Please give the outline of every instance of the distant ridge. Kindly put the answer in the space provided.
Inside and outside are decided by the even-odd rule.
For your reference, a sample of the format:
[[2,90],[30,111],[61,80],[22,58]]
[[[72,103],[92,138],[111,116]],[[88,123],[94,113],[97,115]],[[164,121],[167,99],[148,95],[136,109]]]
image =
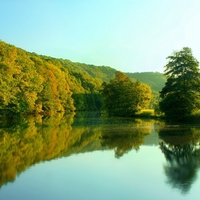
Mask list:
[[133,81],[138,80],[147,84],[150,86],[151,86],[152,90],[157,91],[161,91],[162,87],[163,88],[166,81],[166,77],[161,73],[157,72],[138,72],[134,73],[125,73],[128,77],[132,79]]

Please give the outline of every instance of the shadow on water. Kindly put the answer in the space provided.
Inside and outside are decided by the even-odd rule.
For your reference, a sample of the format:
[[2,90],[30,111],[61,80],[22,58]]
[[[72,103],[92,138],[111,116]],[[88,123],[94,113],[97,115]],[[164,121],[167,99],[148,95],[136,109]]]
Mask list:
[[171,185],[172,188],[176,188],[180,190],[182,194],[187,194],[193,184],[197,178],[197,172],[200,166],[200,129],[198,128],[185,127],[173,126],[166,126],[158,129],[159,136],[162,141],[160,144],[160,148],[164,154],[167,162],[164,166],[164,170],[167,177],[167,183]]

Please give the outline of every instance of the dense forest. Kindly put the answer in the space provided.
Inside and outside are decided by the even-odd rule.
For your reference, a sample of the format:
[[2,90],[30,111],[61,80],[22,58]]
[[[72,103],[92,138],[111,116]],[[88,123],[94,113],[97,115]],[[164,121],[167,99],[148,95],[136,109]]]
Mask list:
[[[110,79],[114,78],[116,70],[110,67],[104,66],[97,66],[77,63],[64,59],[59,59],[28,52],[0,40],[0,80],[1,84],[0,91],[0,105],[1,113],[47,113],[60,112],[64,111],[68,112],[76,110],[81,111],[92,111],[99,110],[102,106],[102,98],[99,91],[103,82],[109,82]],[[149,85],[155,93],[158,93],[164,85],[165,81],[163,74],[156,72],[150,72],[146,73],[129,73],[125,74],[133,81],[138,80]]]

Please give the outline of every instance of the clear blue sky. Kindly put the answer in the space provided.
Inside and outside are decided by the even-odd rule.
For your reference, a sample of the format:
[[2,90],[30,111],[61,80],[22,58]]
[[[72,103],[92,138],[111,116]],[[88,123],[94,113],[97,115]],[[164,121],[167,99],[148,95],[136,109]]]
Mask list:
[[123,72],[157,71],[162,72],[167,61],[166,57],[170,55],[175,50],[179,50],[186,46],[191,48],[195,57],[200,61],[200,0],[0,0],[0,6],[1,10],[0,15],[0,39],[28,51],[60,58],[68,59],[72,61],[85,63],[89,64],[109,66]]

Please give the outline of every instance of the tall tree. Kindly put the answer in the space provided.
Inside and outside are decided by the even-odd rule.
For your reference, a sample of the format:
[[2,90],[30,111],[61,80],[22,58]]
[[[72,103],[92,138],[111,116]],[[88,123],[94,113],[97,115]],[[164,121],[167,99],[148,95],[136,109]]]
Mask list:
[[102,93],[104,105],[104,107],[108,114],[114,116],[131,116],[133,115],[141,109],[147,107],[151,99],[151,88],[145,84],[143,84],[138,81],[134,83],[124,74],[118,71],[116,71],[114,79],[111,79],[109,83],[105,83],[105,81],[102,85]]
[[200,75],[198,65],[199,67],[199,62],[194,57],[190,48],[185,47],[180,51],[176,51],[170,56],[166,58],[169,60],[165,68],[165,76],[168,78],[165,85],[160,93],[161,100],[160,104],[160,108],[167,118],[175,118],[180,120],[185,119],[190,116],[195,109],[200,108],[200,104],[199,100],[200,94]]

